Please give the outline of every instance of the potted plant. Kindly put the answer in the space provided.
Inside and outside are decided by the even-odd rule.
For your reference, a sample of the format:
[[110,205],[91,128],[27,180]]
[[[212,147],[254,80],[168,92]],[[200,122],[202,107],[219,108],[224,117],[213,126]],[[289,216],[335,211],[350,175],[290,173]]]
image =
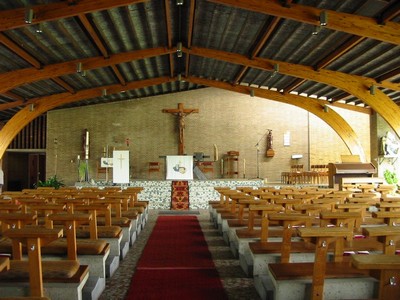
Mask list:
[[397,176],[395,172],[391,172],[390,170],[385,170],[384,173],[384,177],[387,183],[390,184],[396,184],[397,186],[398,180]]
[[66,185],[60,180],[56,178],[58,177],[55,175],[52,177],[51,177],[44,181],[39,180],[37,184],[36,183],[36,187],[53,187],[56,189],[60,189],[58,188],[62,187]]

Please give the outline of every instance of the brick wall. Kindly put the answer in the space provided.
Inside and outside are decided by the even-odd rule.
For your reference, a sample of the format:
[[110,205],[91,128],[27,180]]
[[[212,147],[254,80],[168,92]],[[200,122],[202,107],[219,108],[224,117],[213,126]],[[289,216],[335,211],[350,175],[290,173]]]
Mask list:
[[[291,158],[292,154],[302,154],[303,158],[299,160],[307,169],[310,164],[319,164],[340,161],[340,154],[351,154],[336,133],[322,121],[313,115],[297,107],[263,99],[212,88],[203,89],[128,101],[52,111],[48,112],[47,155],[47,177],[55,174],[69,185],[78,180],[77,155],[82,155],[82,134],[86,127],[90,133],[90,177],[96,180],[96,169],[106,145],[109,149],[130,150],[131,178],[136,179],[147,179],[147,162],[158,160],[163,162],[162,155],[174,155],[178,153],[178,132],[176,116],[161,112],[165,108],[176,108],[178,103],[184,103],[185,108],[199,108],[199,113],[189,115],[186,119],[185,139],[186,153],[202,152],[213,157],[214,143],[218,146],[219,158],[228,151],[235,150],[240,152],[239,167],[239,177],[243,179],[243,164],[246,160],[246,178],[257,178],[257,152],[256,145],[259,140],[259,178],[267,178],[269,182],[279,182],[281,171],[287,171],[293,162]],[[370,121],[368,115],[335,108],[353,127],[360,137],[367,159],[370,157],[370,138],[369,133]],[[273,148],[276,155],[272,158],[265,157],[267,128],[273,131]],[[290,132],[290,146],[283,146],[284,134]],[[216,165],[215,177],[220,178],[220,160]],[[125,142],[129,138],[129,147]]]

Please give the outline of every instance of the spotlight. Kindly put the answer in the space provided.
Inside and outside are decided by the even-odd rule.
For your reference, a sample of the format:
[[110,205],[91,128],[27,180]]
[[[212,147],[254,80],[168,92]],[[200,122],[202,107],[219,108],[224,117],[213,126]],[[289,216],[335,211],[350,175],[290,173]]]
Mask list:
[[177,57],[182,57],[183,53],[182,52],[182,42],[178,42],[177,47]]
[[82,71],[82,63],[80,62],[78,62],[76,67],[76,71],[77,73],[81,73]]
[[81,75],[82,77],[86,77],[86,70],[82,70]]
[[325,105],[324,105],[323,109],[325,113],[328,113],[329,111],[329,106]]
[[314,26],[314,31],[313,29],[312,35],[318,35],[318,34],[321,30],[321,26]]
[[107,89],[103,89],[102,91],[102,95],[103,97],[107,96]]
[[180,83],[182,80],[182,75],[180,74],[178,74],[177,79]]
[[253,97],[255,96],[255,92],[254,89],[251,89],[250,92],[250,96]]
[[33,20],[34,16],[34,12],[32,8],[28,7],[27,6],[25,13],[25,23],[27,24],[31,24]]
[[274,70],[272,74],[271,73],[271,77],[274,77],[278,72],[279,74],[279,64],[274,64]]
[[36,33],[43,33],[43,27],[42,23],[39,23],[37,28],[36,29]]
[[178,42],[177,45],[177,55],[178,57],[182,57],[182,42]]
[[370,86],[369,90],[371,95],[375,95],[376,91],[376,85],[374,84]]
[[31,111],[32,113],[35,109],[35,106],[32,102],[29,106],[30,113]]
[[322,11],[320,14],[320,26],[327,26],[328,22],[328,15],[326,11]]
[[184,4],[184,0],[176,0],[176,5],[178,6],[182,6]]

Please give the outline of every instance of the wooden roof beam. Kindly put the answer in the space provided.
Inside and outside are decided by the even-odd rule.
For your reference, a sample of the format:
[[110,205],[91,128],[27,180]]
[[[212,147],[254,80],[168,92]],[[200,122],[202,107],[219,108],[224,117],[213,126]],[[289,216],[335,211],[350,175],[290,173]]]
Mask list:
[[376,81],[370,78],[323,69],[316,71],[310,66],[297,65],[285,62],[262,58],[258,58],[250,59],[242,55],[216,50],[206,49],[198,47],[193,47],[189,50],[184,50],[196,55],[226,61],[230,63],[241,65],[263,70],[272,70],[275,64],[279,64],[279,73],[322,83],[338,88],[353,95],[368,105],[383,117],[400,138],[400,120],[397,115],[400,115],[400,107],[396,104],[385,94],[381,90],[377,89],[374,95],[369,92],[369,88],[372,84],[376,84]]
[[72,17],[97,11],[100,11],[124,6],[133,5],[147,1],[149,0],[78,0],[72,5],[68,2],[62,1],[60,2],[37,5],[31,7],[34,11],[35,16],[31,24],[25,24],[25,16],[26,8],[21,8],[10,10],[4,10],[0,11],[0,31],[24,27],[32,24],[36,24],[47,21],[52,21],[58,19]]
[[[102,91],[105,87],[95,87],[97,88],[79,91],[74,94],[68,93],[57,94],[29,100],[25,104],[35,103],[35,108],[32,112],[29,107],[25,107],[13,116],[4,126],[0,131],[0,157],[2,157],[7,148],[17,134],[28,124],[37,117],[54,108],[66,104],[92,98],[99,97],[102,95]],[[131,82],[125,86],[117,85],[107,86],[107,91],[111,94],[121,92],[124,90],[132,90],[148,86],[159,85],[173,80],[167,76],[139,81]],[[4,108],[0,103],[0,109]]]
[[1,43],[8,48],[18,56],[20,57],[37,69],[41,69],[41,63],[35,58],[10,39],[7,36],[0,32],[0,43]]
[[[317,63],[315,67],[315,70],[319,70],[327,66],[335,60],[350,50],[362,41],[366,39],[358,36],[354,36],[334,51],[324,58]],[[299,79],[298,79],[284,89],[284,93],[289,93],[299,86],[303,83],[305,82],[305,80]]]
[[167,49],[163,47],[154,48],[120,53],[111,56],[107,59],[101,56],[70,61],[44,66],[39,70],[28,68],[0,74],[0,93],[3,93],[16,87],[24,84],[30,82],[38,81],[69,74],[72,74],[76,72],[76,66],[78,62],[81,62],[85,70],[107,67],[118,64],[152,57],[165,55],[176,52],[176,49]]
[[325,111],[324,106],[319,100],[313,98],[300,96],[291,94],[283,95],[281,93],[265,89],[256,88],[240,85],[236,85],[234,86],[228,83],[224,82],[195,77],[190,77],[186,79],[190,82],[197,84],[214,87],[240,93],[250,95],[252,89],[255,95],[255,96],[297,106],[306,110],[312,113],[324,121],[334,130],[335,130],[346,145],[352,154],[358,154],[365,160],[365,155],[360,141],[352,127],[337,113],[333,110]]
[[400,45],[400,24],[389,21],[383,26],[377,23],[375,18],[368,17],[329,10],[323,10],[314,7],[296,4],[292,3],[289,8],[283,6],[276,0],[266,0],[262,1],[254,0],[207,0],[211,2],[243,9],[288,19],[317,26],[319,26],[319,16],[322,11],[326,11],[329,17],[328,23],[325,27],[329,29],[378,40],[393,44]]

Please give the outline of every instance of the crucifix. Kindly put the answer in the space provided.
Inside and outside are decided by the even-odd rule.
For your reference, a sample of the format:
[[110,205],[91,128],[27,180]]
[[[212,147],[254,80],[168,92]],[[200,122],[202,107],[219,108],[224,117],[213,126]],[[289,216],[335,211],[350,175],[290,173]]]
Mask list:
[[179,144],[178,153],[179,155],[183,155],[185,151],[184,148],[184,137],[185,121],[185,117],[190,114],[193,113],[197,113],[200,111],[197,109],[185,109],[183,103],[178,103],[178,108],[176,109],[163,109],[162,112],[166,113],[170,113],[174,115],[178,116],[179,137]]

